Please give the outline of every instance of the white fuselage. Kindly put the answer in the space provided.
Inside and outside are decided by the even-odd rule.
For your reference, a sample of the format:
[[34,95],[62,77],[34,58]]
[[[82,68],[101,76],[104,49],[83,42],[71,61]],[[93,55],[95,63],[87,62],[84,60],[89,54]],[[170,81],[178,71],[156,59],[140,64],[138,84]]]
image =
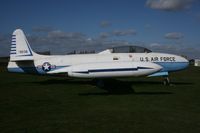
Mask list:
[[[48,56],[35,54],[34,59],[35,72],[42,74],[56,74],[65,73],[69,76],[73,77],[86,78],[114,77],[135,76],[140,76],[149,75],[157,72],[164,71],[168,72],[175,71],[183,69],[188,65],[188,61],[184,58],[176,55],[159,53],[112,53],[108,54],[93,54],[63,55]],[[15,65],[10,62],[9,66]],[[46,68],[44,67],[44,63],[48,67]],[[20,72],[24,72],[23,68]],[[145,68],[143,69],[137,69],[139,68]],[[145,69],[147,68],[153,68],[151,69]]]

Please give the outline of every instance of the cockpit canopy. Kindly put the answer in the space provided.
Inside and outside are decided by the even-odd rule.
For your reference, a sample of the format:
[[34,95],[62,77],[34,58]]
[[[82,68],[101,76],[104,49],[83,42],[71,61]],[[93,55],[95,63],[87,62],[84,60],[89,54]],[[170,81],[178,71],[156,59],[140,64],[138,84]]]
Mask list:
[[146,48],[138,46],[120,46],[116,47],[110,48],[110,52],[113,53],[148,53],[152,52],[152,51]]

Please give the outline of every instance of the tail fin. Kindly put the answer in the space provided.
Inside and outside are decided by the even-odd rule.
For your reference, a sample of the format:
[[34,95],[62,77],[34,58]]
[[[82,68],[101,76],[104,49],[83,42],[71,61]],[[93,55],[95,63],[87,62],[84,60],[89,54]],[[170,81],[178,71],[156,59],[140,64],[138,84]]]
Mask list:
[[13,32],[12,36],[12,40],[10,54],[10,61],[27,61],[25,60],[29,61],[34,60],[33,57],[34,52],[32,50],[22,30],[21,29],[17,29]]

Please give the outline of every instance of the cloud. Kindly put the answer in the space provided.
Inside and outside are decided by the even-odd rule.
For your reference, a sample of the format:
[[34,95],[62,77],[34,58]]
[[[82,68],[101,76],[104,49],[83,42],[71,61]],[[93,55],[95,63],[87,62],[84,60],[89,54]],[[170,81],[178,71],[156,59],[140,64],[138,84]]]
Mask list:
[[176,11],[188,9],[190,8],[194,0],[147,0],[146,3],[147,6],[153,9],[155,9],[167,11]]
[[108,39],[109,37],[118,36],[116,37],[125,36],[132,36],[137,34],[137,31],[133,29],[128,29],[124,30],[115,30],[111,32],[104,32],[100,33],[99,38],[104,39]]
[[83,34],[79,32],[65,32],[58,30],[53,30],[55,31],[48,32],[48,38],[58,39],[62,39],[77,40],[84,40],[86,36],[86,35]]
[[108,21],[103,21],[100,23],[100,27],[105,28],[110,27],[112,24]]
[[158,43],[152,43],[148,46],[153,47],[160,47],[162,45]]
[[94,50],[97,52],[98,52],[107,48],[115,46],[123,45],[127,45],[129,43],[125,41],[121,41],[115,40],[116,41],[109,40],[107,39],[111,36],[112,36],[111,32],[103,32],[99,34],[100,35],[94,38],[89,37],[86,35],[82,33],[78,32],[67,32],[59,30],[55,30],[50,32],[49,32],[45,35],[41,36],[40,34],[34,35],[30,35],[28,38],[29,43],[30,43],[32,48],[36,51],[42,52],[43,51],[49,51],[53,54],[66,54],[71,52],[75,50],[78,51],[85,50],[90,51]]
[[137,31],[133,29],[129,29],[125,30],[114,30],[112,33],[112,35],[117,36],[125,36],[136,35],[137,33]]
[[43,33],[49,32],[54,30],[54,28],[50,26],[36,26],[38,27],[33,27],[32,30],[34,32],[42,32],[40,33],[45,32]]
[[40,34],[34,35],[30,35],[28,38],[28,40],[33,48],[37,51],[51,51],[52,54],[65,54],[74,50],[79,50],[83,48],[88,45],[89,46],[92,39],[88,40],[88,38],[85,34],[78,32],[66,32],[59,30],[55,30],[49,32],[44,35],[41,36]]
[[184,35],[182,33],[178,32],[173,32],[165,34],[165,36],[163,36],[167,39],[178,40],[184,37]]
[[118,30],[119,33],[107,32],[103,32],[99,34],[100,35],[94,38],[89,37],[86,35],[82,33],[78,32],[67,32],[59,30],[49,31],[46,35],[41,36],[40,34],[34,35],[30,35],[28,38],[28,40],[35,51],[41,51],[39,52],[46,51],[51,51],[52,54],[66,54],[71,52],[72,51],[77,50],[75,51],[87,50],[91,50],[100,51],[110,47],[123,45],[127,45],[130,43],[126,41],[124,41],[114,40],[114,41],[109,38],[110,37],[117,35],[118,36],[135,35],[136,34],[134,30],[125,30],[121,31]]
[[109,38],[111,36],[110,33],[106,32],[102,32],[101,34],[100,32],[100,38],[105,39]]
[[182,55],[186,56],[190,59],[195,58],[200,58],[200,47],[197,43],[195,46],[190,46],[192,45],[188,46],[187,44],[176,45],[169,43],[153,43],[151,44],[145,44],[144,46],[150,49],[155,52],[167,53],[171,54]]

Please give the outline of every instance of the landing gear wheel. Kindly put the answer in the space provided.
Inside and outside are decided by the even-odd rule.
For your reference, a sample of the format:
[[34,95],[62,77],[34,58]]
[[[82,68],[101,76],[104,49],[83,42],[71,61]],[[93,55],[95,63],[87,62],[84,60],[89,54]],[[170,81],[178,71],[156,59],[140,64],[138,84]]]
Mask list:
[[170,81],[169,77],[165,77],[163,83],[165,86],[169,86],[170,85]]

